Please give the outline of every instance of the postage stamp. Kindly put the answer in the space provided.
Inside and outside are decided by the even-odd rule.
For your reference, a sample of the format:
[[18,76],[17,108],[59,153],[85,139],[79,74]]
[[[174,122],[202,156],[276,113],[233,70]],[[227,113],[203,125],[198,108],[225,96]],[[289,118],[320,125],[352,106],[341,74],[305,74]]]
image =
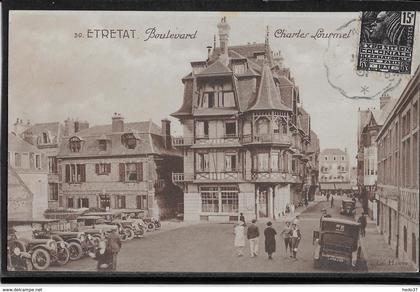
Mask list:
[[386,72],[404,74],[411,74],[411,67],[415,27],[415,11],[367,11],[362,13],[359,52],[357,69],[360,70]]

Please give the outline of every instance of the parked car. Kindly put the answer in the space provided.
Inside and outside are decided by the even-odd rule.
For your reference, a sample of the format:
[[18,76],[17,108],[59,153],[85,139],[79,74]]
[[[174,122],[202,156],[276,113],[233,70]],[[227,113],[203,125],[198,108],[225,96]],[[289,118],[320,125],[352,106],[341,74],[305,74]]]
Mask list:
[[58,231],[56,232],[52,232],[53,235],[57,235],[65,241],[68,245],[70,260],[76,260],[80,259],[83,255],[87,255],[86,244],[86,235],[84,232],[70,231]]
[[84,215],[77,218],[77,231],[83,232],[87,235],[89,235],[98,239],[107,237],[109,233],[113,230],[118,230],[118,226],[110,224],[103,217],[99,216],[88,215]]
[[355,201],[351,199],[343,199],[342,202],[341,211],[340,209],[340,214],[354,217],[354,216],[356,212]]
[[[144,221],[143,219],[145,216],[145,210],[137,209],[122,209],[121,212],[120,218],[123,220],[127,220],[132,221],[135,229],[135,236],[139,237],[143,237],[145,232],[145,231],[149,230],[147,225]],[[154,230],[155,226],[154,225],[150,227],[152,227]]]
[[320,230],[313,233],[314,255],[314,265],[316,269],[332,263],[337,263],[348,268],[355,270],[365,270],[367,266],[364,258],[359,236],[360,230],[360,223],[348,220],[333,218],[321,218]]
[[7,270],[12,271],[29,271],[33,270],[33,267],[31,258],[31,254],[26,251],[24,244],[19,242],[14,236],[8,236],[7,253]]
[[37,270],[44,270],[48,268],[50,264],[56,262],[60,264],[64,264],[68,262],[69,256],[68,251],[64,242],[57,242],[51,238],[35,238],[34,234],[33,225],[43,221],[44,219],[35,220],[31,219],[8,219],[8,236],[10,239],[8,242],[8,247],[11,252],[16,252],[16,254],[27,253],[30,255],[33,268]]

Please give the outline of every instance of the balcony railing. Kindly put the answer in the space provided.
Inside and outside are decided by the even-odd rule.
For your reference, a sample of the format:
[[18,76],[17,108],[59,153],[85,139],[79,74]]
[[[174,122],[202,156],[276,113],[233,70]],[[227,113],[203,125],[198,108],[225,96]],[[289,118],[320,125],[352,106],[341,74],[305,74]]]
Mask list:
[[234,181],[239,180],[241,172],[237,171],[225,171],[223,172],[197,172],[195,176],[196,181],[197,180],[230,180]]
[[246,144],[249,143],[274,143],[287,144],[291,144],[291,138],[287,136],[280,134],[261,134],[257,135],[244,135],[242,138],[242,143]]
[[299,182],[300,178],[297,174],[293,174],[288,172],[281,171],[259,170],[253,170],[251,173],[251,180],[263,180],[261,181],[267,180],[279,182]]
[[190,146],[192,145],[194,141],[193,137],[173,137],[172,140],[172,145],[176,147],[186,146]]
[[213,138],[209,138],[209,136],[200,136],[196,137],[196,144],[201,145],[206,145],[213,144],[211,145],[218,144],[227,144],[238,143],[238,136],[235,134],[231,134],[229,135],[225,135],[222,137]]
[[192,173],[172,173],[172,182],[175,183],[182,183],[190,181],[192,181],[194,176]]

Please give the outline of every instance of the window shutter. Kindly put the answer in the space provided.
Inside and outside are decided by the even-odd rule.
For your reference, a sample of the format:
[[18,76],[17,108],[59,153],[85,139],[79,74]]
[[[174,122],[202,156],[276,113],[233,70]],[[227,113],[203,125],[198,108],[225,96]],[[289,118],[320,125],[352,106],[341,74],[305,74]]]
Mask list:
[[69,183],[70,181],[70,166],[71,165],[67,164],[65,166],[65,182]]
[[120,163],[119,166],[119,173],[120,181],[123,182],[125,181],[125,165],[124,163]]
[[81,164],[80,167],[80,176],[81,182],[86,182],[86,166],[85,164]]
[[141,162],[137,163],[137,181],[143,181],[143,164],[144,163]]
[[95,164],[95,173],[98,174],[99,174],[99,164]]

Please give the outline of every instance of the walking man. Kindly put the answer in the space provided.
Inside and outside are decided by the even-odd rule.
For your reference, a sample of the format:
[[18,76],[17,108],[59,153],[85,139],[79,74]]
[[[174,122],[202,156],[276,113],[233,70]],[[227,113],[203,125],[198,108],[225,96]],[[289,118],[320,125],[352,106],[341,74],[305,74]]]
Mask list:
[[239,256],[243,256],[243,249],[245,245],[245,227],[244,229],[245,223],[241,221],[235,226],[234,231],[235,236],[234,241],[234,245],[236,248],[238,257]]
[[270,221],[268,222],[267,223],[267,227],[264,231],[265,241],[265,251],[267,252],[269,261],[270,260],[272,260],[272,255],[276,250],[276,242],[275,238],[276,234],[277,234],[275,230],[272,226],[272,222]]
[[365,237],[365,231],[367,223],[367,219],[366,218],[365,213],[362,213],[361,217],[359,217],[358,221],[361,225],[361,236],[364,237]]
[[257,225],[256,224],[256,219],[252,219],[252,224],[248,227],[247,232],[247,237],[250,243],[250,251],[251,257],[255,257],[258,256],[259,242],[259,230]]
[[297,225],[296,224],[292,224],[292,228],[290,232],[291,237],[292,249],[292,255],[289,257],[296,259],[298,248],[301,238],[301,233]]
[[332,196],[331,199],[331,208],[335,207],[334,206],[334,196]]
[[116,229],[112,230],[108,238],[108,241],[111,253],[112,253],[112,270],[115,271],[117,267],[117,255],[120,250],[122,245],[120,237]]
[[283,237],[285,245],[285,254],[287,257],[288,250],[290,250],[290,255],[292,255],[291,237],[290,235],[291,229],[290,222],[288,221],[286,221],[286,225],[285,226],[281,232],[280,234],[284,236]]
[[244,225],[246,225],[245,218],[242,212],[240,214],[239,221],[244,223]]

